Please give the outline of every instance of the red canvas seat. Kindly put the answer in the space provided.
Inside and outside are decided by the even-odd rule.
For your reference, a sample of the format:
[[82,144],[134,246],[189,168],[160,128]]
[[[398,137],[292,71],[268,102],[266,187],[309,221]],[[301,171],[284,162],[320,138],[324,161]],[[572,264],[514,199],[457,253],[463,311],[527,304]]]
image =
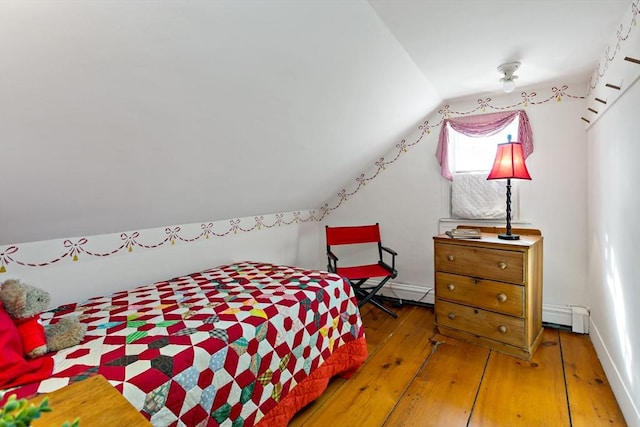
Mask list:
[[[328,263],[328,270],[338,274],[347,280],[353,288],[358,299],[358,306],[361,307],[368,302],[394,317],[398,316],[383,305],[381,299],[376,295],[389,280],[398,276],[395,267],[395,257],[397,253],[393,250],[381,244],[379,223],[373,225],[333,227],[326,226],[326,240]],[[378,260],[376,264],[355,265],[347,266],[338,266],[338,258],[332,250],[336,245],[373,244],[377,245]],[[368,286],[364,284],[370,279],[377,279],[377,283]],[[383,254],[392,261],[388,264],[383,258]]]

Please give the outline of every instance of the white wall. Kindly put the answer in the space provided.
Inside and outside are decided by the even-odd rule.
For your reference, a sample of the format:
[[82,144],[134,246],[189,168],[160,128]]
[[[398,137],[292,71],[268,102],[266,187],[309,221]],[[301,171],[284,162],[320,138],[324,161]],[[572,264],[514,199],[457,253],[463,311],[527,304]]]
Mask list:
[[[530,222],[530,227],[541,229],[544,237],[544,304],[552,310],[545,311],[544,320],[559,323],[569,323],[568,305],[586,305],[586,160],[584,123],[580,119],[585,103],[586,83],[578,83],[554,87],[520,88],[511,94],[494,94],[490,97],[456,100],[427,117],[427,123],[405,138],[406,151],[396,148],[384,158],[389,163],[381,171],[376,167],[364,173],[364,177],[378,175],[355,191],[355,183],[346,184],[345,194],[356,193],[348,197],[332,199],[327,206],[339,205],[323,222],[330,225],[343,225],[367,222],[381,222],[384,243],[400,252],[397,260],[399,273],[395,286],[397,290],[407,283],[416,296],[433,287],[433,235],[438,233],[438,220],[449,208],[443,205],[443,179],[439,173],[439,166],[434,156],[442,118],[446,115],[478,114],[503,109],[523,108],[528,113],[534,136],[534,152],[526,161],[533,180],[514,183],[520,187],[520,219]],[[560,314],[555,314],[554,307],[559,307]]]
[[[640,313],[637,308],[640,301],[640,268],[638,262],[640,251],[640,223],[637,218],[640,205],[638,186],[640,182],[640,169],[637,164],[640,157],[640,141],[637,123],[640,116],[640,66],[624,60],[625,56],[640,59],[640,30],[632,23],[639,13],[636,5],[623,19],[619,30],[612,38],[611,43],[591,81],[590,106],[599,112],[588,129],[588,245],[588,292],[591,309],[591,337],[628,424],[640,427]],[[605,87],[606,82],[622,87],[620,91]],[[596,101],[596,97],[607,101],[606,105]]]
[[[583,115],[592,121],[587,129],[588,175],[588,293],[591,316],[590,335],[626,421],[629,426],[640,427],[640,313],[638,309],[640,302],[640,270],[638,259],[640,252],[640,222],[637,218],[640,210],[640,169],[637,164],[640,157],[640,140],[637,123],[640,116],[640,66],[624,59],[626,57],[640,59],[640,29],[637,24],[640,13],[640,1],[634,0],[611,39],[589,83],[588,106],[598,114],[586,110]],[[620,90],[611,89],[607,84],[618,86]]]
[[243,261],[271,262],[277,264],[316,268],[316,254],[321,245],[319,241],[320,224],[313,216],[313,210],[306,213],[296,212],[212,222],[203,224],[198,223],[118,233],[0,246],[0,282],[10,278],[15,278],[48,291],[52,297],[51,307],[73,302],[163,280],[228,263]]
[[640,82],[636,82],[588,131],[589,170],[589,225],[587,234],[589,246],[589,269],[588,292],[591,309],[592,338],[617,396],[629,425],[640,426],[640,310],[640,269],[638,259],[640,252],[640,223],[637,216],[640,211],[640,194],[637,189],[640,182],[640,169],[637,164],[640,157],[640,141],[638,137],[637,122],[640,115]]

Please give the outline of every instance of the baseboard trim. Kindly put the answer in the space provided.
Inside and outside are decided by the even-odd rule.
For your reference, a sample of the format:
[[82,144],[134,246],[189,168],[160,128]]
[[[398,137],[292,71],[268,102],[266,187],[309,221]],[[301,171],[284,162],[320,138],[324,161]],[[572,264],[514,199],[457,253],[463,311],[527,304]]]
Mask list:
[[627,388],[603,341],[600,332],[591,317],[590,319],[590,337],[615,397],[626,421],[627,425],[632,426],[640,426],[640,410],[635,404],[630,392]]
[[410,301],[430,304],[434,303],[434,288],[426,288],[423,286],[409,284],[394,282],[388,282],[381,290],[379,293],[380,295],[405,301]]
[[[379,293],[380,295],[406,301],[411,301],[430,304],[434,304],[434,289],[418,285],[395,282],[388,282]],[[570,306],[563,306],[547,304],[543,304],[543,322],[554,324],[564,325],[572,327],[572,311]]]

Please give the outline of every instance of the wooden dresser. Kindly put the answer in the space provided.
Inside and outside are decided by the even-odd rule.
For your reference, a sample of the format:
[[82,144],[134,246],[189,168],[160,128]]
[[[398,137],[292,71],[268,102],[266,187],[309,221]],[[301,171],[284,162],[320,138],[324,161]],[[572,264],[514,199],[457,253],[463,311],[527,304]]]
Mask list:
[[435,324],[441,334],[461,339],[528,360],[532,357],[542,338],[542,293],[543,239],[538,230],[528,230],[535,234],[525,235],[519,229],[520,240],[500,240],[495,233],[483,233],[481,239],[453,239],[444,234],[434,237],[435,305]]

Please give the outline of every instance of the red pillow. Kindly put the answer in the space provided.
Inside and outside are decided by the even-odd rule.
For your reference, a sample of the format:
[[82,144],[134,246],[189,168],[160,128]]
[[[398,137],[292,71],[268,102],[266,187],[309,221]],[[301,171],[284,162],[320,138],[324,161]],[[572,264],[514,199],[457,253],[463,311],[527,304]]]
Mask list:
[[45,355],[35,359],[27,360],[23,353],[22,344],[19,333],[16,326],[5,309],[0,300],[0,350],[0,389],[4,389],[42,380],[50,377],[53,369],[53,360],[51,356]]

